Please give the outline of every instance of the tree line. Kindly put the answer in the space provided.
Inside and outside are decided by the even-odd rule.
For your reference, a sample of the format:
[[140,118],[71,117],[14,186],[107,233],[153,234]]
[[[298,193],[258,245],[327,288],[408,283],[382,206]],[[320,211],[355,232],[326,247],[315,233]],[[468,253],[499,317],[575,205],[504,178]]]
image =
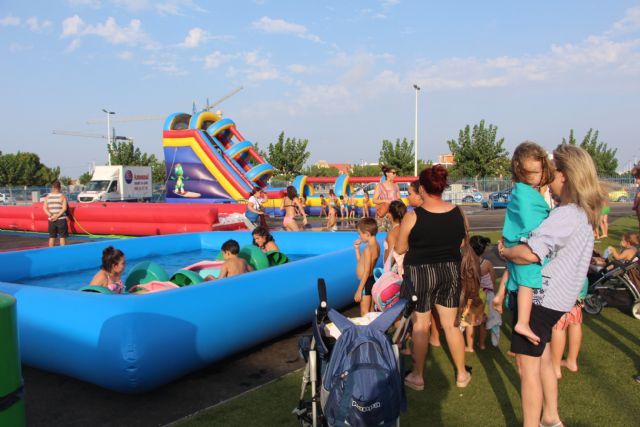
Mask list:
[[[510,154],[504,147],[504,137],[498,138],[498,127],[483,120],[474,126],[467,125],[459,131],[457,139],[448,140],[447,143],[456,163],[450,168],[450,173],[453,178],[464,178],[507,177],[511,175],[510,166]],[[308,149],[308,139],[286,137],[283,130],[275,142],[271,143],[263,150],[256,143],[256,149],[263,158],[274,167],[274,178],[288,181],[300,174],[317,177],[337,177],[340,172],[336,167],[305,166],[311,155]],[[15,154],[3,154],[0,150],[0,186],[45,186],[58,179],[65,185],[69,185],[73,180],[69,177],[60,176],[60,168],[47,166],[41,163],[38,154],[26,152],[19,152]],[[600,176],[616,176],[618,167],[617,150],[609,147],[607,143],[600,141],[598,130],[590,129],[579,144],[572,128],[567,139],[563,138],[562,143],[578,145],[586,150],[592,157]],[[165,162],[143,152],[130,141],[116,141],[108,147],[112,163],[116,165],[151,166],[154,183],[166,183]],[[400,175],[411,176],[414,171],[414,140],[396,138],[394,142],[386,139],[382,141],[378,158],[379,163],[396,169]],[[380,165],[350,165],[350,176],[380,176]],[[77,179],[80,184],[84,184],[91,179],[91,172],[86,172]],[[431,164],[418,158],[418,171]]]

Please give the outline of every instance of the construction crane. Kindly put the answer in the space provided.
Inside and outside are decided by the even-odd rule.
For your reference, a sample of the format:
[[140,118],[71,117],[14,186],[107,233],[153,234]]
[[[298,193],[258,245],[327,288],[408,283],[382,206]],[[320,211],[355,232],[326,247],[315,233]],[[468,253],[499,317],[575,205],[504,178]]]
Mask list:
[[[98,134],[81,132],[73,131],[57,130],[53,130],[52,133],[57,135],[72,136],[84,137],[89,138],[95,138],[108,139],[108,137],[104,135]],[[114,136],[112,140],[129,141],[133,142],[133,138],[122,136]],[[114,132],[115,134],[115,129]]]
[[52,131],[53,134],[67,136],[75,136],[79,137],[92,138],[107,139],[108,155],[108,164],[111,165],[111,157],[110,148],[112,144],[116,141],[125,141],[129,142],[133,145],[133,139],[128,137],[122,136],[115,136],[115,129],[113,129],[112,134],[111,140],[109,140],[109,137],[99,134],[88,133],[75,131],[55,130]]
[[[118,123],[142,121],[163,120],[168,116],[166,115],[143,115],[119,117],[114,117],[109,120],[113,123],[118,122]],[[243,86],[239,86],[212,103],[210,104],[207,97],[207,105],[200,111],[209,111],[245,88]],[[88,124],[104,124],[107,119],[93,119],[86,122]],[[195,102],[193,102],[193,109],[195,115],[196,109]]]

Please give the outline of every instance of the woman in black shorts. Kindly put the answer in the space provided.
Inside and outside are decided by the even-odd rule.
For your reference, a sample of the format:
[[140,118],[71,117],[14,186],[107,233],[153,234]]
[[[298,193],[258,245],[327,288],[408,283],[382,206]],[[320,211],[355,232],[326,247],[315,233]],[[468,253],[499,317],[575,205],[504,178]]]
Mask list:
[[[423,203],[403,218],[395,250],[400,254],[407,252],[404,259],[404,277],[411,280],[418,297],[417,306],[412,318],[413,326],[412,336],[414,365],[413,370],[405,379],[405,385],[415,390],[424,390],[424,365],[428,348],[431,310],[435,308],[440,318],[456,370],[456,386],[465,388],[471,380],[471,373],[466,370],[464,362],[464,338],[459,328],[454,326],[460,301],[461,284],[460,273],[461,254],[460,248],[465,236],[464,216],[458,206],[442,201],[442,194],[447,185],[447,170],[439,164],[421,172],[419,179]],[[406,291],[403,287],[400,295],[405,296]]]

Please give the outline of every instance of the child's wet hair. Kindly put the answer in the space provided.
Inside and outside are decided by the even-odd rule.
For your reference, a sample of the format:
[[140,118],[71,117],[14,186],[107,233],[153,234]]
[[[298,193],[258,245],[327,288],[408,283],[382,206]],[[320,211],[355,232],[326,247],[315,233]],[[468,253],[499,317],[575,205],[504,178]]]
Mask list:
[[261,191],[262,191],[262,188],[260,187],[254,187],[250,193],[249,192],[250,196],[252,196]]
[[61,184],[59,180],[55,180],[51,185],[52,188],[57,190],[61,190]]
[[236,255],[239,253],[240,249],[239,243],[236,240],[230,239],[226,241],[225,241],[221,247],[222,252],[228,252],[234,255]]
[[390,203],[389,208],[389,213],[394,221],[401,221],[406,213],[407,209],[405,204],[401,201],[395,200]]
[[545,149],[536,143],[529,141],[525,141],[517,146],[512,157],[511,165],[513,181],[527,183],[527,171],[524,169],[523,164],[525,160],[530,159],[541,162],[542,170],[542,176],[539,185],[541,187],[548,185],[554,180],[554,168]]
[[368,233],[372,236],[375,236],[377,234],[378,228],[376,220],[372,218],[361,218],[357,225],[357,230],[363,233]]
[[112,246],[109,246],[103,250],[102,257],[102,261],[101,268],[108,272],[116,265],[117,265],[124,256],[124,253],[118,249],[117,249]]
[[253,242],[253,244],[257,246],[256,242],[255,241],[255,236],[260,236],[264,238],[265,238],[265,244],[271,241],[275,241],[273,237],[267,228],[263,226],[258,226],[253,230],[252,235],[254,237]]
[[470,237],[469,242],[470,245],[478,256],[482,255],[486,249],[486,248],[492,241],[488,238],[483,236],[475,235]]

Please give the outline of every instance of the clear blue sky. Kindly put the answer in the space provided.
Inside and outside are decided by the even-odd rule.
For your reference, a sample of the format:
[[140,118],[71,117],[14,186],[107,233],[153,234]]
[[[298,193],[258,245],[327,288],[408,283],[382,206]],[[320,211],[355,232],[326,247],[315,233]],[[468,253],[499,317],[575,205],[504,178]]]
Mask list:
[[[30,151],[38,153],[47,166],[61,166],[63,175],[78,177],[93,162],[106,162],[105,140],[52,135],[54,129],[106,134],[106,124],[88,125],[87,120],[104,118],[103,107],[116,112],[118,117],[191,111],[193,100],[199,107],[242,85],[245,89],[219,106],[246,138],[264,147],[284,130],[287,136],[310,139],[311,162],[322,159],[332,162],[377,161],[382,139],[414,138],[414,82],[422,87],[419,100],[419,158],[435,159],[448,151],[446,140],[456,137],[461,127],[484,120],[497,125],[510,153],[518,143],[529,138],[552,150],[573,128],[580,139],[590,127],[600,131],[600,139],[617,149],[621,168],[640,156],[637,125],[640,111],[640,2],[632,1],[607,2],[587,0],[521,2],[505,1],[323,1],[77,0],[34,2],[6,0],[0,2],[1,95],[0,112],[3,129],[0,145],[2,152]],[[117,134],[132,137],[141,149],[162,158],[161,121],[115,123]]]

